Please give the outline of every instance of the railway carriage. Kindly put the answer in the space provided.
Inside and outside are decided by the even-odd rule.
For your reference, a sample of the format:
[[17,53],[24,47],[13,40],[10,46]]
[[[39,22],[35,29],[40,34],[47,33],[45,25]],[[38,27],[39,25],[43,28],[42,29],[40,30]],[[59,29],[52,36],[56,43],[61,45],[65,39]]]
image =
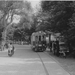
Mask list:
[[40,32],[36,32],[32,33],[31,38],[31,46],[32,50],[37,52],[38,51],[45,51],[46,49],[46,33],[42,31],[38,31]]

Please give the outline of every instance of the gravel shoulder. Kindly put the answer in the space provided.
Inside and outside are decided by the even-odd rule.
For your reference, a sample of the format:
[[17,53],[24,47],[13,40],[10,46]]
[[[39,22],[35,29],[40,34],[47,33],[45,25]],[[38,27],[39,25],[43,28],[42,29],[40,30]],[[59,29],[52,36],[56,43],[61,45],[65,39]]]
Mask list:
[[48,51],[47,51],[50,56],[52,56],[53,59],[58,62],[61,66],[62,67],[69,73],[71,74],[69,75],[75,75],[75,58],[70,57],[66,58],[59,56],[61,57],[58,57],[54,55]]

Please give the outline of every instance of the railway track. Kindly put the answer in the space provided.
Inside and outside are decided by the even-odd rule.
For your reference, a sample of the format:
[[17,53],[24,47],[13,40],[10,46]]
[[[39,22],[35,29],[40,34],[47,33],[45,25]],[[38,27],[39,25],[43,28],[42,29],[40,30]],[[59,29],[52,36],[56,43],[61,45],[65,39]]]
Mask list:
[[45,72],[47,74],[45,75],[49,75],[49,74],[43,61],[42,58],[38,52],[36,52],[38,56],[39,57],[42,64]]

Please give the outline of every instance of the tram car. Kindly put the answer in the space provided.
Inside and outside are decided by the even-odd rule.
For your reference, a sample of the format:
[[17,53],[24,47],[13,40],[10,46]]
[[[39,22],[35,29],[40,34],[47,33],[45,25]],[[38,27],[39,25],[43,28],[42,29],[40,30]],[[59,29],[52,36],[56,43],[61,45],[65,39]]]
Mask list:
[[46,50],[46,33],[42,31],[38,31],[40,32],[36,32],[32,33],[31,38],[31,46],[32,50],[36,52],[41,51],[42,51],[42,52]]

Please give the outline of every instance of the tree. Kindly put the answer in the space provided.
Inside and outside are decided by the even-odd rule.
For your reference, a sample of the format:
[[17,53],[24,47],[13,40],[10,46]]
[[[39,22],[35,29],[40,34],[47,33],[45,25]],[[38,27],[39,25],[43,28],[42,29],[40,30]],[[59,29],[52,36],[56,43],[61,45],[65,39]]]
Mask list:
[[[23,27],[29,25],[30,27],[31,18],[32,12],[31,14],[29,13],[33,11],[32,10],[29,2],[25,1],[26,2],[20,1],[7,1],[3,0],[5,1],[1,1],[1,12],[3,12],[2,17],[1,16],[0,20],[4,27],[4,31],[3,29],[4,33],[2,34],[6,35],[2,38],[6,39],[7,31],[13,24],[12,25],[14,18],[14,16],[15,14],[20,16],[20,20],[19,24],[15,24],[19,27]],[[3,23],[4,23],[4,24],[3,25]]]
[[[46,15],[50,14],[49,15],[48,19],[44,19],[48,22],[44,24],[46,25],[47,26],[48,25],[49,30],[53,31],[54,32],[60,32],[62,36],[63,35],[65,38],[66,43],[70,46],[69,47],[71,46],[71,49],[73,47],[74,49],[75,45],[75,2],[73,1],[67,1],[69,2],[65,1],[42,1],[41,5],[42,7],[42,14],[44,12],[48,14]],[[44,25],[42,26],[46,27]],[[47,30],[46,28],[45,30]],[[48,23],[50,24],[47,24]],[[41,24],[40,25],[41,27]],[[72,49],[71,50],[72,52]]]
[[54,31],[61,32],[64,30],[67,30],[70,26],[68,24],[70,18],[71,18],[74,11],[73,7],[70,5],[74,2],[70,1],[66,2],[68,1],[43,1],[41,5],[42,7],[42,11],[47,13],[48,15],[49,13],[49,18],[45,20],[48,22],[44,23],[48,25],[49,24],[50,29]]

